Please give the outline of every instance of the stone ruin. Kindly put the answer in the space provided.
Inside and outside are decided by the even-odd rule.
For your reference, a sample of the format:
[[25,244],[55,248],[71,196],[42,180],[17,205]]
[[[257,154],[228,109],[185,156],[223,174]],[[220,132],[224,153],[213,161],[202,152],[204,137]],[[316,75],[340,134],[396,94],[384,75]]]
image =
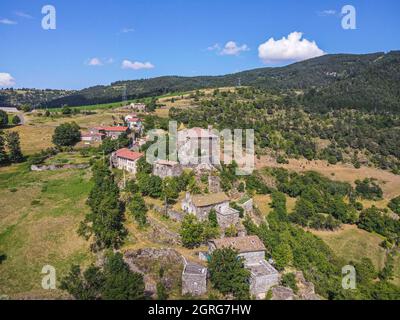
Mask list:
[[193,263],[186,263],[182,275],[182,295],[201,296],[207,293],[207,268]]

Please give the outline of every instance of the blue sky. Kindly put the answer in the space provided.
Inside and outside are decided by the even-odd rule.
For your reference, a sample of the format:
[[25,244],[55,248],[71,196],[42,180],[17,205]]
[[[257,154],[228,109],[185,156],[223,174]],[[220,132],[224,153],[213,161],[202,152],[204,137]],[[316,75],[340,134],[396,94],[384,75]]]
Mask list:
[[[164,75],[217,75],[266,66],[282,65],[324,53],[363,53],[396,50],[400,50],[399,23],[400,2],[396,0],[343,1],[287,0],[274,1],[266,0],[118,0],[49,0],[45,1],[27,0],[0,0],[0,86],[11,84],[16,87],[54,88],[77,89],[99,84],[108,84],[114,81],[154,77]],[[343,30],[341,23],[341,10],[346,3],[356,7],[357,30]],[[42,30],[42,6],[52,4],[56,8],[57,30]],[[273,42],[266,45],[260,54],[259,47],[271,38],[275,38]],[[292,34],[286,53],[283,37],[287,38]],[[298,52],[300,45],[303,51]]]

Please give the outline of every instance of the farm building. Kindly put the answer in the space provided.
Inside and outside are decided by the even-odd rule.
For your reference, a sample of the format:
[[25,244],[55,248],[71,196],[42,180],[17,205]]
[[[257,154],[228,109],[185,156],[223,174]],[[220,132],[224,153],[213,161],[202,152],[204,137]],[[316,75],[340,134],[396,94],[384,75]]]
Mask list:
[[112,153],[111,158],[112,165],[122,170],[125,170],[133,174],[136,174],[137,170],[137,161],[144,156],[143,153],[140,153],[132,151],[126,148],[124,148]]
[[200,221],[204,221],[208,219],[208,215],[213,208],[216,211],[218,223],[221,228],[225,229],[232,225],[236,225],[239,221],[239,212],[229,206],[229,198],[222,192],[218,193],[203,195],[192,195],[189,193],[187,193],[185,198],[182,202],[182,210],[190,214],[194,214]]
[[130,104],[121,108],[126,109],[137,111],[140,112],[145,112],[146,110],[146,104],[140,103],[132,103]]
[[115,126],[113,127],[97,127],[93,128],[90,130],[90,134],[97,134],[101,133],[105,134],[106,137],[109,137],[114,140],[116,139],[123,134],[128,134],[129,132],[129,128],[124,126]]
[[250,293],[258,299],[264,299],[268,291],[273,287],[279,284],[280,276],[278,271],[270,264],[265,259],[265,254],[266,248],[260,239],[256,236],[244,236],[246,237],[241,237],[217,239],[209,241],[209,254],[211,255],[216,249],[232,248],[238,251],[238,256],[244,259],[245,268],[249,270],[251,274],[250,279]]
[[178,132],[177,142],[178,148],[178,155],[181,165],[196,165],[200,163],[219,164],[220,154],[219,142],[220,142],[219,136],[213,132],[212,128],[205,129],[196,127],[197,128],[185,129]]
[[177,162],[173,161],[163,160],[156,160],[153,165],[153,175],[158,176],[163,179],[166,177],[175,177],[180,176],[183,172],[182,166]]
[[126,124],[128,125],[129,129],[139,134],[141,134],[143,130],[143,120],[134,114],[130,115],[127,115],[124,119]]
[[196,264],[190,263],[186,263],[182,275],[182,295],[189,294],[193,296],[199,296],[204,295],[207,291],[207,268]]
[[104,139],[105,135],[104,133],[82,133],[81,136],[81,141],[85,142],[87,144],[98,142],[100,142]]

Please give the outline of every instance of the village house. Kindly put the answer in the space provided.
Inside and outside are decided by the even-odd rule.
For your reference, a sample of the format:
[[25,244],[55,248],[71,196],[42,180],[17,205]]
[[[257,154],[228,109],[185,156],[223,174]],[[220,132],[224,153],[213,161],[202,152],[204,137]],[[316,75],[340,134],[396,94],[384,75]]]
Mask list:
[[128,105],[121,108],[126,109],[133,110],[139,112],[145,112],[146,110],[146,104],[140,103],[132,103]]
[[128,126],[130,130],[140,135],[143,131],[143,120],[135,115],[136,114],[131,114],[133,115],[128,115],[124,118],[125,122]]
[[111,158],[111,162],[113,166],[119,169],[128,171],[128,172],[132,174],[136,174],[137,170],[137,164],[138,160],[144,156],[143,153],[140,153],[132,151],[126,148],[124,148],[112,153]]
[[178,147],[178,156],[181,164],[189,166],[192,165],[196,165],[200,163],[213,164],[220,164],[220,147],[219,145],[220,141],[219,136],[213,132],[212,127],[206,129],[195,127],[197,128],[185,129],[178,131],[177,143]]
[[128,134],[129,132],[129,128],[124,126],[116,126],[104,127],[100,126],[102,127],[95,127],[90,130],[90,134],[103,134],[107,137],[109,137],[114,140],[118,139],[122,134]]
[[217,220],[220,227],[224,230],[232,225],[237,225],[240,219],[239,216],[239,211],[236,210],[230,207],[230,201],[228,197],[222,192],[218,193],[203,195],[192,195],[189,193],[187,193],[185,198],[182,202],[182,210],[187,213],[196,215],[196,216],[200,221],[204,221],[208,219],[208,216],[211,210],[215,209],[217,216]]
[[95,142],[100,142],[104,139],[105,135],[104,133],[92,133],[88,132],[90,133],[82,133],[81,136],[81,141],[82,141],[86,144],[97,143]]
[[245,268],[249,270],[251,274],[250,277],[250,293],[258,299],[265,299],[267,292],[273,287],[279,284],[280,278],[279,272],[270,264],[265,259],[265,254],[266,248],[260,239],[256,236],[246,236],[241,237],[217,239],[209,241],[209,255],[211,255],[216,249],[231,248],[238,251],[238,256],[243,258]]
[[182,275],[182,295],[188,294],[194,296],[200,296],[206,294],[207,290],[207,268],[196,264],[190,263],[186,263]]
[[153,175],[157,176],[163,179],[167,177],[176,177],[180,176],[183,172],[182,166],[177,162],[173,161],[163,160],[156,160],[153,164]]

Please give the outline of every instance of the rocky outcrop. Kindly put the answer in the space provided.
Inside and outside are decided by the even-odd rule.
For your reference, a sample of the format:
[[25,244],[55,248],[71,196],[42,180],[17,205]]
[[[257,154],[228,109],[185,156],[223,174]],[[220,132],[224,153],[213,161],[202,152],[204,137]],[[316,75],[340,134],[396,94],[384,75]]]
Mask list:
[[[129,250],[124,253],[124,260],[132,271],[141,273],[144,277],[146,295],[154,298],[156,295],[156,287],[158,282],[161,281],[167,290],[179,290],[181,285],[181,277],[184,266],[184,260],[181,254],[179,254],[176,250],[170,249],[163,249],[145,248],[147,249]],[[160,269],[163,269],[163,274],[162,279],[160,279]]]

